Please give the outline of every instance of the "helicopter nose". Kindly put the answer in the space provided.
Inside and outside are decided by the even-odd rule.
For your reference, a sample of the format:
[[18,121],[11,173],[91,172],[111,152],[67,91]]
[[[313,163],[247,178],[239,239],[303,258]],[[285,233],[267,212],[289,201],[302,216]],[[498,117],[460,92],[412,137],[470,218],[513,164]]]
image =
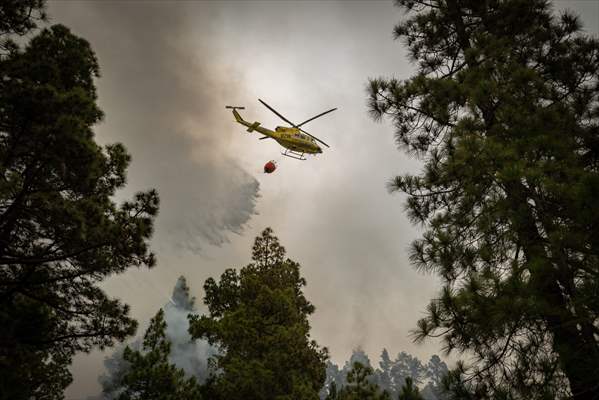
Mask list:
[[317,151],[319,152],[317,153],[322,153],[322,150],[319,146]]

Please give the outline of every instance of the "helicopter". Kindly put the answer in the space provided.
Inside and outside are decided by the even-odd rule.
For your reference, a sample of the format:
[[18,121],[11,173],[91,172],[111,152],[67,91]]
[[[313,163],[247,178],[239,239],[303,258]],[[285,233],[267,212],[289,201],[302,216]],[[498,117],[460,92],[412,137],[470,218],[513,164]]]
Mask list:
[[281,154],[288,157],[300,160],[306,160],[303,154],[315,154],[322,153],[322,148],[315,142],[318,142],[329,148],[329,145],[302,129],[301,126],[317,118],[336,110],[337,108],[331,109],[306,120],[299,124],[295,124],[291,122],[262,100],[257,99],[266,107],[284,121],[292,126],[291,127],[277,126],[274,131],[260,126],[260,122],[255,122],[251,123],[243,119],[237,110],[244,110],[246,107],[232,106],[224,106],[228,109],[232,109],[236,122],[248,127],[247,132],[251,132],[256,131],[264,135],[260,140],[269,139],[273,139],[286,149]]

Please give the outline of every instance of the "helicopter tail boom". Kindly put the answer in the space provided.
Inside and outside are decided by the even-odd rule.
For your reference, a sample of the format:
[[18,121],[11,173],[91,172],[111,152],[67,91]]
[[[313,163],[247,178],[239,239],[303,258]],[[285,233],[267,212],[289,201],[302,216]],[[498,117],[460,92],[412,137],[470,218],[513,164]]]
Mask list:
[[256,122],[258,121],[255,122],[248,127],[247,132],[253,132],[260,124],[260,122]]
[[237,110],[240,109],[245,109],[245,107],[229,106],[224,107],[228,109],[232,109],[232,112],[235,118],[236,122],[247,127],[247,132],[251,132],[255,131],[259,132],[268,137],[271,137],[273,134],[273,132],[259,125],[262,124],[257,121],[252,123],[244,120],[241,116]]

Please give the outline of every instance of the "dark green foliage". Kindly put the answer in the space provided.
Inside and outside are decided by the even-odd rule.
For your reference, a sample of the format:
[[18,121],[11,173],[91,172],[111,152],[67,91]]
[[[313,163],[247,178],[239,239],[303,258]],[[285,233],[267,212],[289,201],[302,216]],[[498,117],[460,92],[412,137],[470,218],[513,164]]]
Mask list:
[[112,400],[117,398],[122,391],[121,385],[124,377],[130,370],[130,363],[123,359],[125,347],[135,351],[142,349],[142,339],[138,338],[133,342],[126,345],[122,344],[116,347],[113,351],[113,353],[105,358],[103,363],[106,371],[98,377],[98,381],[102,387],[102,393],[100,397],[104,400]]
[[237,399],[316,399],[325,379],[325,361],[327,357],[326,349],[320,349],[316,342],[309,339],[309,327],[308,316],[314,312],[314,307],[304,296],[302,289],[306,282],[300,275],[299,264],[284,258],[286,252],[268,227],[255,241],[252,257],[253,262],[239,271],[228,269],[222,275],[218,283],[212,278],[206,280],[204,301],[210,311],[208,316],[190,316],[190,332],[194,338],[204,338],[221,349],[223,353],[213,358],[213,368],[216,373],[208,384],[213,398],[232,400]]
[[415,386],[411,377],[406,378],[404,386],[403,386],[399,395],[398,400],[424,400],[419,391],[418,387]]
[[37,26],[37,21],[46,21],[45,6],[45,0],[4,0],[0,2],[0,52],[6,51],[17,47],[10,39],[10,35],[24,35],[28,33]]
[[[391,398],[388,392],[380,390],[378,386],[373,381],[373,370],[370,366],[365,366],[359,362],[355,362],[352,367],[347,376],[347,380],[348,384],[341,389],[336,395],[336,397],[330,397],[331,399],[344,400],[390,400]],[[329,396],[333,396],[332,391]]]
[[154,265],[154,258],[147,247],[158,206],[158,197],[155,191],[137,194],[134,199],[117,207],[112,199],[117,189],[125,185],[125,174],[130,158],[121,144],[102,147],[95,143],[92,126],[101,120],[102,113],[97,106],[94,78],[98,76],[98,63],[87,41],[73,35],[66,27],[58,25],[42,31],[22,50],[14,47],[0,62],[0,323],[0,369],[12,372],[0,374],[0,390],[21,390],[24,397],[43,392],[43,398],[62,398],[61,390],[71,381],[66,366],[75,352],[112,345],[135,332],[136,322],[128,317],[129,307],[109,297],[96,285],[110,275],[122,272],[131,266]]
[[416,339],[441,335],[448,352],[454,350],[475,355],[471,366],[460,365],[445,381],[457,398],[542,399],[570,396],[576,399],[599,398],[599,201],[599,40],[581,34],[579,19],[568,13],[554,17],[546,0],[400,0],[396,3],[409,13],[406,19],[396,27],[395,34],[408,46],[412,60],[418,63],[418,72],[410,80],[372,79],[369,86],[370,110],[375,118],[390,117],[394,122],[398,144],[408,152],[422,158],[425,164],[422,175],[397,177],[390,184],[390,189],[408,194],[407,208],[412,219],[426,228],[423,238],[413,244],[411,258],[418,268],[437,273],[445,282],[442,292],[430,304],[427,317],[419,321]]
[[143,344],[143,351],[134,351],[127,346],[124,352],[124,360],[130,364],[128,372],[124,375],[120,384],[123,392],[118,396],[118,400],[201,400],[200,386],[194,377],[186,379],[184,371],[169,363],[168,358],[171,348],[171,343],[165,338],[166,323],[164,319],[164,312],[162,308],[151,321],[150,325],[145,334]]
[[71,358],[69,353],[64,354],[60,347],[43,345],[47,338],[47,332],[56,329],[51,317],[52,311],[49,307],[39,305],[36,301],[21,297],[18,302],[13,303],[13,308],[0,310],[1,322],[0,333],[2,340],[11,340],[8,344],[14,344],[14,347],[8,347],[6,342],[2,342],[0,350],[0,398],[13,400],[46,399],[62,399],[64,389],[73,381],[67,368]]

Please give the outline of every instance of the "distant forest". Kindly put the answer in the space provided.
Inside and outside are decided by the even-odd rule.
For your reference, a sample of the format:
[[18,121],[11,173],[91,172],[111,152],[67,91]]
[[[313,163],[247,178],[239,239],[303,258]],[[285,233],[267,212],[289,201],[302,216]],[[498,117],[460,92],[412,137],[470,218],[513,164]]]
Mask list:
[[[203,340],[193,340],[188,332],[189,324],[186,316],[191,313],[198,314],[201,307],[196,306],[196,299],[191,296],[187,280],[183,276],[178,279],[172,292],[171,301],[163,307],[166,326],[166,338],[171,342],[171,352],[167,360],[185,371],[186,376],[195,378],[203,384],[209,378],[208,361],[211,356],[218,354],[218,349]],[[395,359],[391,359],[387,351],[383,349],[378,362],[368,380],[390,394],[392,398],[397,398],[407,378],[411,378],[421,389],[422,397],[426,400],[439,400],[444,399],[441,389],[441,381],[448,371],[448,367],[437,355],[433,355],[425,365],[417,358],[405,352],[400,352]],[[122,358],[125,346],[121,346],[104,360],[105,371],[99,378],[103,393],[97,396],[90,396],[87,400],[116,400],[123,391],[122,381],[124,376],[131,370],[131,364]],[[347,377],[356,362],[368,367],[373,367],[369,357],[362,349],[356,349],[341,368],[330,361],[326,361],[326,378],[325,383],[319,394],[321,400],[326,399],[333,383],[338,390],[348,385]],[[130,347],[136,350],[141,349],[141,339],[131,342]]]

